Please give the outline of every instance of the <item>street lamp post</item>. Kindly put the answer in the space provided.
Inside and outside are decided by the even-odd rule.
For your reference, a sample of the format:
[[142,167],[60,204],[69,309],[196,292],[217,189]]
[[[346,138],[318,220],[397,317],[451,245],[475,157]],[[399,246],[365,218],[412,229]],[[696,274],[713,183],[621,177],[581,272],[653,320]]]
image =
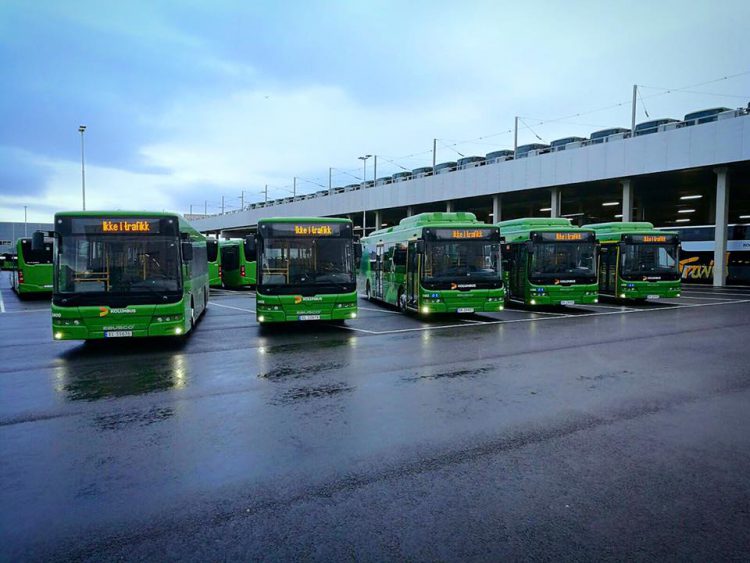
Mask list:
[[81,163],[82,185],[82,208],[85,212],[86,208],[85,187],[85,177],[84,154],[84,133],[86,129],[86,125],[80,125],[78,130],[81,135]]
[[28,237],[28,231],[27,227],[28,223],[27,222],[27,207],[28,206],[24,205],[24,237]]
[[[363,161],[363,180],[362,189],[364,190],[366,187],[366,161],[373,155],[367,154],[357,158]],[[363,215],[362,236],[366,236],[366,209],[363,209]]]

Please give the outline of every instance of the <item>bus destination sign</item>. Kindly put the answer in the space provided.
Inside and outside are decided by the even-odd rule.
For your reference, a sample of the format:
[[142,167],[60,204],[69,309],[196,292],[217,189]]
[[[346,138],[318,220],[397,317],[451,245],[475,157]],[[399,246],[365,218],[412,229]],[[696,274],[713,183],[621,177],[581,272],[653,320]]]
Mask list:
[[643,235],[631,235],[627,238],[627,242],[638,244],[676,244],[677,240],[676,235],[670,234],[658,234],[649,235],[645,234]]
[[535,233],[536,240],[544,242],[590,242],[594,237],[594,233],[586,231],[575,232],[564,231],[560,232],[545,232]]
[[499,240],[499,230],[490,228],[454,228],[450,229],[432,229],[435,239],[442,240],[492,240],[496,241]]
[[137,220],[123,219],[113,220],[101,220],[101,233],[159,233],[159,220]]
[[351,236],[351,223],[328,223],[276,222],[264,222],[259,225],[259,233],[264,237],[317,237],[326,238]]
[[333,231],[332,226],[329,224],[316,225],[312,224],[294,224],[294,234],[300,236],[333,236]]

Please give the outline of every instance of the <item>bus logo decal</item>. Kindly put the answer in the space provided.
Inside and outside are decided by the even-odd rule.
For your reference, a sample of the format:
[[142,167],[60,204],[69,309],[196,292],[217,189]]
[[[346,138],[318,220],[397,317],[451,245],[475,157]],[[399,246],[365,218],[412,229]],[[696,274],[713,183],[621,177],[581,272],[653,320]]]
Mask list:
[[99,307],[99,317],[103,317],[107,315],[108,315],[109,311],[106,307]]

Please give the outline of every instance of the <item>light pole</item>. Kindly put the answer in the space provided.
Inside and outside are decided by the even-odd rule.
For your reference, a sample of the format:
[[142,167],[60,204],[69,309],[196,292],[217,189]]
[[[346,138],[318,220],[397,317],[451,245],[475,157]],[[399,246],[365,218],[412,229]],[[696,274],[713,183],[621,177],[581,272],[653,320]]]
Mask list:
[[[357,158],[363,161],[363,180],[362,189],[364,190],[366,187],[366,162],[372,155],[367,154]],[[362,237],[366,236],[366,209],[363,209],[363,218],[362,233]]]
[[27,207],[28,206],[24,205],[24,237],[28,237],[27,222]]
[[86,209],[85,190],[85,177],[84,154],[84,133],[86,129],[86,125],[80,125],[78,130],[81,135],[81,163],[82,185],[82,208],[85,212]]

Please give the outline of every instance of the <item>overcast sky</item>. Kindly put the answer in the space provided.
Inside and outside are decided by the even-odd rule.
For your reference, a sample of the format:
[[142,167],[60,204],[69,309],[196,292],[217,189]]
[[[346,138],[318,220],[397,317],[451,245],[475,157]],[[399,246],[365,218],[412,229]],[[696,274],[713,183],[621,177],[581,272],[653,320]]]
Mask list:
[[[750,3],[746,1],[596,1],[522,2],[354,1],[145,1],[5,0],[0,3],[0,112],[0,220],[23,220],[23,205],[29,205],[29,221],[49,221],[55,211],[81,207],[81,142],[78,126],[85,123],[87,208],[92,209],[201,210],[218,211],[223,194],[227,209],[238,207],[243,189],[247,203],[258,200],[266,183],[273,198],[286,196],[295,175],[327,186],[329,166],[335,167],[333,185],[349,184],[362,174],[360,154],[378,154],[378,176],[431,163],[432,138],[439,137],[437,162],[511,147],[514,115],[525,116],[518,144],[588,133],[601,127],[630,125],[630,100],[633,83],[644,85],[638,118],[679,117],[691,110],[717,106],[745,107],[750,100]],[[299,193],[320,190],[315,183],[298,180]],[[689,87],[687,92],[665,93],[657,88]],[[538,123],[578,113],[584,114],[561,122]],[[708,84],[695,85],[742,73],[746,74]]]

